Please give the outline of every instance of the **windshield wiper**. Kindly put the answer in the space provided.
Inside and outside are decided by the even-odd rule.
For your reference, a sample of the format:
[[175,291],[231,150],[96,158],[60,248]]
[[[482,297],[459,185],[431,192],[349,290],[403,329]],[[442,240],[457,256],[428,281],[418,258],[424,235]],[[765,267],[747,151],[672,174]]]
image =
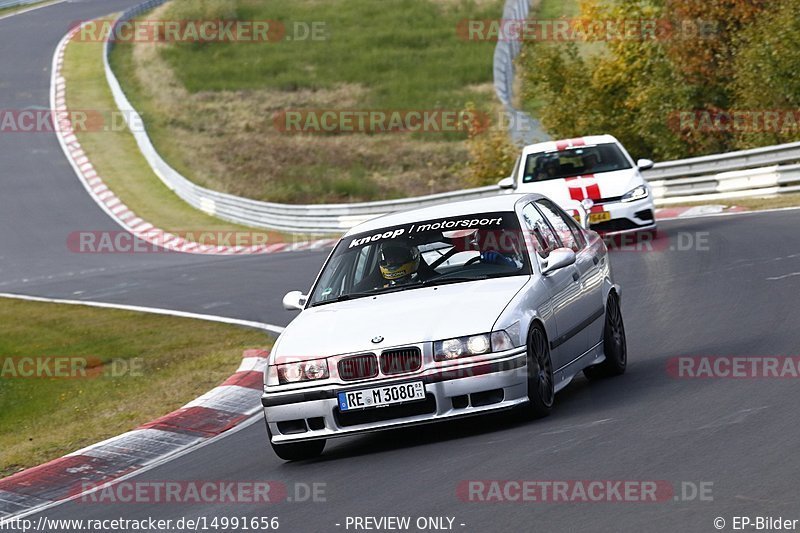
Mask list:
[[390,286],[376,288],[370,291],[357,292],[344,294],[332,299],[315,302],[309,307],[312,307],[359,298],[418,288],[426,286],[432,286],[463,282],[484,280],[488,279],[488,275],[483,275],[479,276],[457,276],[442,278],[435,278],[415,283]]
[[456,276],[441,278],[434,278],[421,282],[421,285],[428,286],[441,285],[445,284],[462,282],[483,280],[488,279],[488,275],[482,275],[480,276]]
[[395,292],[415,285],[399,285],[395,286],[392,286],[376,288],[371,291],[367,291],[350,293],[346,293],[332,299],[320,301],[311,304],[311,307],[332,303],[345,301],[353,299],[371,296],[391,292]]

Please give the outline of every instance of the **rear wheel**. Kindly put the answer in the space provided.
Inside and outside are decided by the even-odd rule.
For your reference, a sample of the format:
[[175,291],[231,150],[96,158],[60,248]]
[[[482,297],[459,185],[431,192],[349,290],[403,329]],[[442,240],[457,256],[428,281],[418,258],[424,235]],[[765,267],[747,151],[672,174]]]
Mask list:
[[324,449],[326,443],[326,439],[321,439],[301,442],[277,444],[272,441],[272,434],[267,424],[268,439],[273,450],[278,457],[286,461],[296,461],[310,459],[320,456]]
[[537,323],[530,330],[527,347],[527,364],[528,368],[527,385],[529,402],[522,407],[525,418],[532,419],[542,418],[550,414],[554,401],[554,387],[553,370],[547,338],[543,327]]
[[611,292],[608,297],[604,330],[603,347],[606,359],[602,363],[584,369],[584,373],[588,379],[595,379],[620,375],[625,372],[627,363],[627,347],[623,320],[619,302],[619,298],[615,292]]

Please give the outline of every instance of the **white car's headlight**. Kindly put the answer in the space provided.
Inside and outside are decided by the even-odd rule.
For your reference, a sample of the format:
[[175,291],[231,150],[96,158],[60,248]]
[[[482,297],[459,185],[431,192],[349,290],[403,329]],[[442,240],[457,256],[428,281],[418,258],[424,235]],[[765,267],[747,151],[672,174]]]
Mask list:
[[621,201],[624,202],[630,202],[643,199],[648,197],[649,193],[645,185],[641,185],[636,187],[622,196]]
[[510,335],[506,330],[500,330],[487,334],[481,334],[449,339],[434,342],[434,359],[437,361],[444,361],[451,360],[463,357],[468,357],[509,350],[515,347]]
[[301,361],[278,365],[276,366],[278,378],[280,384],[285,384],[324,379],[329,377],[328,363],[326,359],[318,359],[316,360]]

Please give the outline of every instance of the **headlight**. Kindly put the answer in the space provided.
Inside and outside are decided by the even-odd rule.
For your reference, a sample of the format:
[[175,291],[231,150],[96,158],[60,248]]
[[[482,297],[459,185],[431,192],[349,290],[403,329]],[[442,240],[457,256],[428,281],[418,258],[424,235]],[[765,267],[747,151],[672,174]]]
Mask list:
[[485,354],[491,351],[490,337],[489,334],[480,334],[434,342],[434,360],[441,361],[456,359],[460,357],[466,357]]
[[277,373],[280,384],[294,383],[329,378],[328,364],[326,359],[319,359],[317,360],[302,361],[277,365]]
[[491,333],[468,336],[434,342],[434,360],[439,361],[445,361],[465,357],[481,355],[493,352],[501,352],[515,348],[515,341],[511,339],[519,337],[519,324],[515,323],[505,330],[499,330]]
[[636,187],[622,196],[621,201],[624,202],[629,202],[639,200],[648,197],[649,194],[646,186],[641,185]]

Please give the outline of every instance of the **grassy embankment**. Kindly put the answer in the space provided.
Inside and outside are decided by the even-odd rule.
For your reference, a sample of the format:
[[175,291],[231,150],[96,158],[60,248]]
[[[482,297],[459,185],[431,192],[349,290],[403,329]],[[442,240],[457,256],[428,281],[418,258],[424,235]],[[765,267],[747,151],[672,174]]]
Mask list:
[[[469,101],[488,111],[496,104],[491,84],[493,43],[466,41],[456,32],[460,20],[497,18],[503,7],[500,0],[463,1],[403,0],[395,2],[375,2],[371,0],[275,0],[267,3],[250,0],[221,0],[212,4],[174,0],[144,18],[171,20],[224,19],[281,21],[290,39],[271,42],[125,44],[116,47],[111,62],[132,102],[143,115],[149,132],[160,153],[178,170],[202,186],[256,199],[294,203],[342,202],[393,198],[462,188],[466,174],[465,133],[400,133],[286,134],[276,128],[273,115],[285,110],[462,110]],[[319,28],[318,39],[299,39],[313,23]]]
[[[244,349],[269,347],[273,340],[261,332],[218,323],[125,311],[56,304],[0,299],[0,415],[0,477],[36,465],[129,430],[178,408],[222,382],[238,368]],[[13,357],[82,357],[91,364],[98,362],[103,364],[85,373],[99,376],[83,378],[80,372],[69,373],[75,378],[18,377],[20,372],[30,368],[15,365]]]

